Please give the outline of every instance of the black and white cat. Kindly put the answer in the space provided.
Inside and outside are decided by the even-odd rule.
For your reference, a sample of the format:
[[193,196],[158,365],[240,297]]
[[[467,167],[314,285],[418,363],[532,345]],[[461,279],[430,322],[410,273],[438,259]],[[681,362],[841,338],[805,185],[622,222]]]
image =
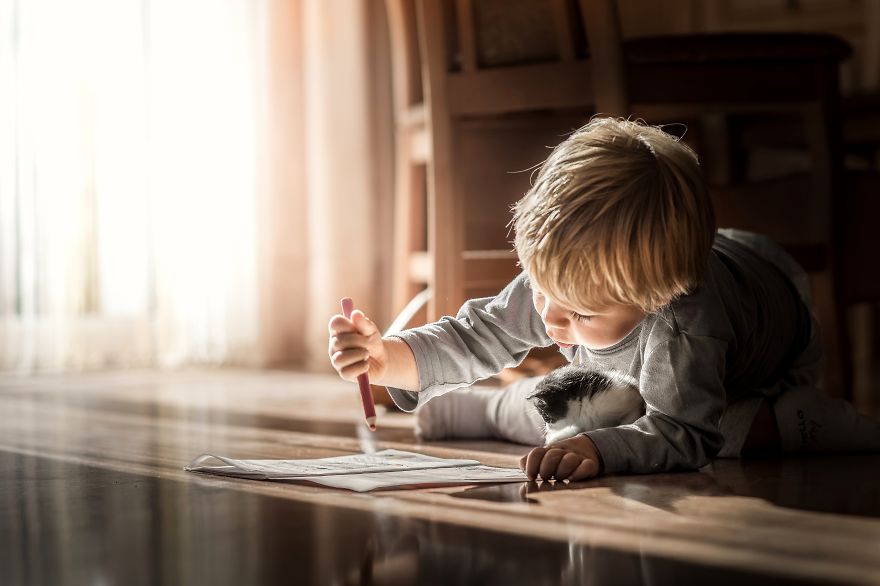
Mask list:
[[549,444],[572,437],[582,432],[632,423],[645,413],[645,405],[638,391],[637,382],[631,377],[615,372],[604,373],[575,366],[564,366],[549,373],[537,386],[534,392],[528,397],[544,420],[546,430],[545,443]]

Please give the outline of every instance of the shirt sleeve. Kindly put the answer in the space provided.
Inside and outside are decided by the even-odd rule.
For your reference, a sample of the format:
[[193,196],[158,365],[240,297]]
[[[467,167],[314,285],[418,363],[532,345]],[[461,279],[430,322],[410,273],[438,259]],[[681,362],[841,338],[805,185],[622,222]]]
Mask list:
[[542,320],[533,305],[530,286],[525,273],[521,273],[496,296],[471,300],[463,305],[455,318],[445,317],[434,323],[394,334],[409,345],[415,357],[419,375],[419,393],[393,388],[388,389],[393,400],[403,411],[410,411],[434,397],[494,375],[506,368],[521,363],[531,348],[548,346],[553,342],[547,337]]
[[646,355],[639,382],[640,392],[646,404],[646,414],[632,424],[586,432],[599,450],[606,472],[650,473],[676,469],[696,469],[706,464],[720,452],[723,443],[720,422],[726,403],[724,381],[727,343],[718,338],[680,334],[659,344]]

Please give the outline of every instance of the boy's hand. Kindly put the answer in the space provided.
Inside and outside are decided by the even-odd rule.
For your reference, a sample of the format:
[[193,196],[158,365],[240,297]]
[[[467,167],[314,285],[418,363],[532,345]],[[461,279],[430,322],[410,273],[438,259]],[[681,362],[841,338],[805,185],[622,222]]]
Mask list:
[[354,310],[350,319],[338,314],[333,316],[328,324],[329,336],[329,344],[328,353],[332,364],[342,379],[354,382],[360,374],[367,373],[374,382],[383,378],[388,367],[388,356],[380,333],[376,325],[359,310]]
[[520,460],[520,467],[532,481],[538,477],[544,480],[549,480],[553,478],[558,481],[564,480],[577,481],[584,480],[599,475],[601,471],[601,459],[598,451],[592,440],[587,435],[579,435],[574,437],[551,444],[545,447],[534,448]]

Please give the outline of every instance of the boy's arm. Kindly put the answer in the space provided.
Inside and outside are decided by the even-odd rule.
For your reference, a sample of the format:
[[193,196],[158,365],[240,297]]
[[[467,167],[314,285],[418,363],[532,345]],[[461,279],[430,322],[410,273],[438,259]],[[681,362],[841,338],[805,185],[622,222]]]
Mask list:
[[720,421],[726,405],[724,385],[726,342],[717,338],[681,334],[661,343],[646,356],[639,383],[640,391],[646,403],[646,415],[632,424],[586,432],[601,455],[605,473],[623,472],[646,473],[677,469],[695,469],[707,464],[721,450],[723,439],[720,430]]
[[389,338],[402,340],[410,348],[417,367],[418,377],[417,393],[389,386],[389,391],[396,404],[405,411],[412,411],[418,404],[438,395],[470,384],[498,373],[505,368],[519,364],[533,347],[550,345],[552,341],[547,336],[539,314],[534,309],[531,292],[525,273],[521,273],[495,297],[470,300],[462,306],[455,318],[446,316],[434,323],[402,332]]
[[387,368],[386,373],[383,377],[373,380],[373,384],[409,391],[418,391],[419,378],[415,356],[407,343],[394,336],[383,338],[384,348],[387,354]]

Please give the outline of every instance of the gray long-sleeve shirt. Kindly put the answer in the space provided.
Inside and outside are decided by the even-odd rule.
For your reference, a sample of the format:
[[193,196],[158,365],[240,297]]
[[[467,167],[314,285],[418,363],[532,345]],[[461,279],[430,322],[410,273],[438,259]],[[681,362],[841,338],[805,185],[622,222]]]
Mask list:
[[[587,432],[600,452],[606,472],[649,472],[702,466],[717,454],[723,443],[719,422],[727,404],[778,379],[806,342],[810,334],[809,315],[790,279],[775,265],[762,258],[748,245],[718,234],[703,279],[694,291],[647,317],[621,341],[600,351],[581,346],[560,350],[571,362],[604,371],[613,370],[633,376],[646,405],[646,415],[631,424]],[[526,273],[518,276],[498,296],[467,301],[455,318],[446,317],[437,322],[397,334],[411,347],[417,362],[421,393],[390,389],[394,401],[406,411],[436,396],[488,377],[521,362],[531,348],[552,345],[534,305]]]

